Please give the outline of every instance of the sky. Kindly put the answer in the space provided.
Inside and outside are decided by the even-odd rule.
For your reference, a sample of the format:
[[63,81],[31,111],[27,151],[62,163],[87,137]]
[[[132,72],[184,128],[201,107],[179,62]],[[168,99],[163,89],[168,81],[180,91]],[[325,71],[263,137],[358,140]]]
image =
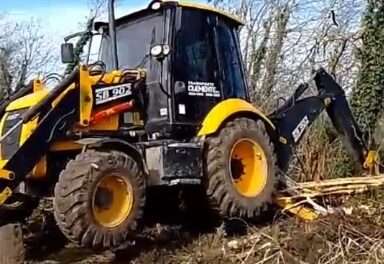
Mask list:
[[[53,52],[59,56],[60,52],[60,45],[63,41],[64,37],[70,34],[84,30],[84,25],[90,13],[90,9],[96,0],[0,0],[0,16],[5,18],[13,22],[28,22],[32,20],[39,22],[41,32],[52,45]],[[147,7],[151,0],[116,0],[116,18],[140,9]],[[101,20],[106,20],[108,14],[104,14],[104,19]],[[206,0],[193,0],[191,1],[201,2]]]
[[[80,31],[84,29],[84,25],[90,13],[90,11],[92,0],[0,0],[0,15],[5,15],[6,19],[15,22],[28,22],[32,20],[39,22],[41,32],[52,45],[53,53],[59,56],[60,52],[60,45],[63,41],[64,37],[70,34]],[[139,9],[145,8],[150,1],[136,0],[116,0],[116,16],[118,17]]]
[[[0,13],[5,13],[8,19],[15,21],[27,21],[33,18],[34,19],[39,21],[43,30],[49,33],[56,35],[56,37],[63,37],[81,28],[81,23],[85,22],[86,18],[89,14],[91,0],[0,0],[1,4],[0,9]],[[138,0],[117,0],[117,16],[123,15],[136,9],[142,8],[146,6],[146,1]]]

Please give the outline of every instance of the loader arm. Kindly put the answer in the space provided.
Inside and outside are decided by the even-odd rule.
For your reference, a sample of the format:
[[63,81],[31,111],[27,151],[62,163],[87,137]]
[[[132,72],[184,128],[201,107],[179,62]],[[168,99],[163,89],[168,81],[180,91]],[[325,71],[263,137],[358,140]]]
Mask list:
[[[5,133],[0,140],[0,142],[7,138],[18,128],[32,119],[39,117],[39,124],[27,140],[17,149],[10,155],[10,157],[1,170],[0,185],[0,204],[2,204],[11,196],[14,189],[23,181],[26,176],[47,151],[51,142],[58,137],[64,135],[67,130],[72,126],[76,119],[76,115],[79,103],[79,92],[75,89],[68,89],[69,86],[77,82],[79,77],[79,70],[76,69],[52,91],[47,97],[20,116],[16,124]],[[51,106],[53,100],[66,90],[69,90],[58,103],[55,107]]]
[[[95,117],[100,119],[100,115],[108,117],[109,112],[114,113],[121,111],[127,111],[133,107],[133,98],[137,96],[136,88],[141,87],[143,78],[145,78],[144,73],[140,71],[127,71],[123,73],[119,71],[114,71],[97,75],[91,75],[86,66],[79,66],[72,73],[52,90],[45,98],[21,114],[15,116],[13,121],[15,125],[6,131],[0,139],[0,143],[5,140],[24,125],[34,120],[37,120],[37,125],[28,138],[16,148],[9,153],[6,161],[0,169],[0,206],[5,203],[14,191],[31,171],[34,167],[49,150],[51,144],[60,138],[65,138],[68,132],[73,130],[74,126],[86,128],[93,122]],[[101,107],[102,111],[98,112],[93,110]],[[122,107],[121,102],[126,102]],[[120,93],[114,93],[115,90]]]
[[316,73],[314,78],[318,91],[318,95],[299,99],[308,87],[308,84],[304,84],[299,87],[291,98],[279,109],[270,116],[278,131],[279,137],[279,147],[277,147],[279,158],[280,167],[285,171],[288,167],[289,161],[292,155],[294,146],[298,144],[307,128],[315,121],[325,109],[328,115],[337,131],[341,135],[346,146],[351,155],[362,165],[368,169],[375,164],[367,159],[378,155],[373,152],[369,152],[365,142],[364,142],[361,131],[353,116],[345,95],[344,91],[331,75],[321,68]]

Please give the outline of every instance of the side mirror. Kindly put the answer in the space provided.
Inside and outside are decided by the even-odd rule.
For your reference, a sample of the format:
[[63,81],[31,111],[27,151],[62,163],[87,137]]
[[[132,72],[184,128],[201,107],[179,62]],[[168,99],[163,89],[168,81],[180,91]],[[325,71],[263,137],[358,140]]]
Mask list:
[[74,48],[73,44],[71,43],[65,43],[61,45],[61,57],[62,63],[72,63],[75,61]]

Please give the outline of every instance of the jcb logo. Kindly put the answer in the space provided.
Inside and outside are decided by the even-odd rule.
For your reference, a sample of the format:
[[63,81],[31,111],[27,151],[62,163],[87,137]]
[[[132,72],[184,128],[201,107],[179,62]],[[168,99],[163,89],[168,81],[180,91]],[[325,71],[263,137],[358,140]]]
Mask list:
[[106,103],[115,100],[128,96],[132,95],[132,84],[125,84],[117,86],[109,87],[108,87],[96,89],[95,94],[96,100],[95,104],[98,105]]
[[303,134],[304,134],[305,130],[309,125],[309,120],[307,116],[305,116],[300,122],[297,127],[293,130],[292,135],[295,143],[297,143]]

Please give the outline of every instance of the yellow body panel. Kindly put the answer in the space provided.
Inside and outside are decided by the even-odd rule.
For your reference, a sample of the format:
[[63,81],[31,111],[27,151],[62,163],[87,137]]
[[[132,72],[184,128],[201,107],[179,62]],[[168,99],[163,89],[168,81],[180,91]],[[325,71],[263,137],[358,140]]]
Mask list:
[[80,118],[79,122],[80,126],[84,126],[84,127],[88,126],[90,121],[92,110],[93,104],[92,85],[92,81],[89,74],[87,67],[83,66],[82,66],[80,70]]
[[51,105],[52,107],[56,107],[57,104],[60,103],[60,102],[68,92],[76,88],[75,84],[73,84],[71,85],[60,94],[56,99],[52,101]]
[[6,164],[8,160],[0,160],[0,169],[4,168],[4,167]]
[[276,128],[273,124],[265,114],[261,111],[249,103],[241,99],[228,99],[221,102],[214,107],[208,114],[205,118],[202,124],[202,127],[198,133],[198,136],[202,136],[209,135],[215,133],[226,120],[233,115],[239,113],[251,113],[261,118],[271,126],[269,127]]
[[[96,84],[101,81],[102,82],[110,84],[115,84],[119,83],[123,74],[121,71],[115,71],[117,70],[103,74],[102,78],[100,75],[93,76],[89,76],[90,79],[92,83],[92,85]],[[100,79],[101,78],[103,79]]]
[[42,99],[46,97],[49,91],[46,89],[42,89],[30,94],[29,94],[18,99],[10,103],[6,109],[6,111],[12,111],[30,107],[35,105],[41,101]]
[[95,124],[91,125],[88,130],[93,131],[115,131],[119,129],[119,115],[112,115]]
[[27,123],[23,124],[23,126],[21,132],[20,139],[20,143],[18,144],[22,145],[29,137],[33,132],[37,126],[38,124],[38,118],[35,118],[35,119]]
[[52,144],[50,148],[50,151],[56,152],[57,151],[67,151],[76,150],[80,150],[83,146],[71,140],[60,140],[62,141],[57,141]]

